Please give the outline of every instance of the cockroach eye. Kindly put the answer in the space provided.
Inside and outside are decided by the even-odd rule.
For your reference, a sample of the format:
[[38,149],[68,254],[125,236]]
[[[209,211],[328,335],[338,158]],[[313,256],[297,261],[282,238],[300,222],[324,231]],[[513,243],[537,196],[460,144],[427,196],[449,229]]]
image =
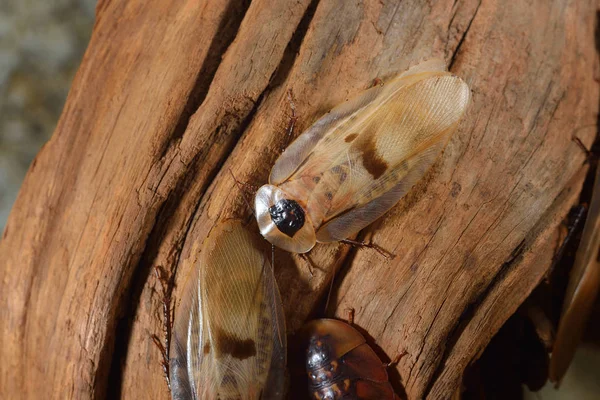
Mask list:
[[281,232],[292,238],[304,225],[305,221],[305,214],[303,209],[296,201],[287,199],[282,199],[268,209],[273,222]]

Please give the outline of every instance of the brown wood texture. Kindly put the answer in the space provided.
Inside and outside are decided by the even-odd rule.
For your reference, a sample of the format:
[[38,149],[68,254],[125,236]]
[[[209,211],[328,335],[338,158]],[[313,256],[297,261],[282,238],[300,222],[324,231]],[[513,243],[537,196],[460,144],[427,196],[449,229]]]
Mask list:
[[277,251],[276,272],[283,298],[289,332],[298,328],[314,310],[328,288],[334,267],[342,267],[334,286],[332,309],[341,318],[348,307],[356,308],[356,323],[389,358],[404,350],[408,352],[391,375],[395,387],[409,398],[447,399],[459,388],[462,372],[479,355],[493,335],[542,278],[550,264],[557,226],[577,197],[585,173],[584,155],[570,139],[574,133],[588,146],[594,140],[598,98],[594,41],[595,1],[504,2],[497,0],[436,1],[322,0],[286,1],[104,0],[99,3],[94,33],[55,133],[32,164],[0,242],[0,398],[168,398],[157,351],[149,335],[162,332],[160,287],[151,270],[159,265],[176,274],[177,282],[195,266],[205,236],[221,218],[252,216],[246,202],[252,200],[232,179],[262,185],[283,144],[289,108],[285,94],[292,89],[299,117],[296,134],[329,109],[369,86],[376,77],[384,79],[430,56],[442,57],[473,89],[473,102],[467,118],[432,171],[390,212],[359,235],[397,254],[391,261],[368,249],[353,250],[338,244],[317,246],[310,254],[314,277],[303,259]]

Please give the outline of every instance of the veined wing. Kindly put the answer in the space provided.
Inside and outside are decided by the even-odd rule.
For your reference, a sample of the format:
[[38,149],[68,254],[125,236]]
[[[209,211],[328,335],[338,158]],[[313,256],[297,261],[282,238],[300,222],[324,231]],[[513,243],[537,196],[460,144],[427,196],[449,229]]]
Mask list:
[[173,335],[174,360],[184,360],[185,372],[179,367],[179,375],[171,373],[175,381],[181,374],[185,378],[171,384],[184,396],[173,398],[210,399],[270,399],[283,398],[283,373],[285,365],[285,331],[281,304],[271,269],[264,256],[260,239],[242,226],[240,222],[228,221],[215,228],[203,246],[197,279],[189,281],[176,317]]
[[305,164],[312,155],[314,149],[326,146],[340,152],[346,147],[346,134],[352,134],[347,131],[347,125],[355,122],[358,116],[372,114],[377,108],[383,99],[391,95],[405,85],[413,81],[416,75],[447,71],[443,60],[437,59],[432,59],[414,66],[400,75],[384,86],[376,86],[364,91],[355,97],[335,107],[317,121],[288,146],[275,163],[270,174],[269,182],[274,185],[279,185],[288,179],[300,166]]

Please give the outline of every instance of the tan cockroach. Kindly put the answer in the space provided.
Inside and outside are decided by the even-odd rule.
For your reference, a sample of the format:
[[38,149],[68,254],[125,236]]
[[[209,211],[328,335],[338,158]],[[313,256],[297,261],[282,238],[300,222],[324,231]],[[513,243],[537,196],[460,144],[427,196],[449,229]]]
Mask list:
[[229,220],[216,226],[204,242],[198,265],[185,282],[183,295],[176,311],[170,350],[170,384],[173,399],[282,399],[284,394],[286,354],[286,337],[282,304],[264,244],[258,233],[254,234],[239,221]]
[[470,100],[470,90],[465,82],[447,71],[445,63],[440,60],[429,60],[410,69],[384,85],[371,88],[360,95],[336,107],[318,120],[292,143],[277,160],[270,174],[269,183],[260,187],[255,196],[255,212],[261,234],[272,244],[290,252],[303,253],[310,251],[317,242],[343,241],[374,221],[386,212],[404,196],[432,165],[454,132],[465,113]]

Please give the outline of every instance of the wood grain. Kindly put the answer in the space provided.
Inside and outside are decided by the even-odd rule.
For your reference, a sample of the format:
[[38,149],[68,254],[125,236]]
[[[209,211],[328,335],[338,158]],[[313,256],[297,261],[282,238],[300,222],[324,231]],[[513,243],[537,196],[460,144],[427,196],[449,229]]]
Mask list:
[[228,217],[251,218],[247,194],[233,179],[260,186],[284,143],[289,106],[286,97],[291,88],[299,116],[296,134],[329,109],[369,86],[376,77],[384,79],[428,57],[439,56],[473,88],[473,103],[468,116],[433,170],[388,214],[359,235],[393,252],[397,258],[387,261],[368,249],[352,250],[340,245],[319,245],[310,255],[315,275],[303,260],[277,251],[276,270],[291,332],[301,325],[321,301],[335,267],[343,267],[335,286],[332,308],[342,317],[347,307],[356,308],[356,321],[390,357],[405,348],[408,352],[393,375],[397,391],[401,382],[408,398],[449,398],[457,389],[463,369],[478,356],[492,336],[532,290],[548,268],[554,230],[577,197],[582,180],[584,155],[570,139],[575,132],[588,146],[594,138],[598,98],[594,36],[595,2],[558,0],[511,4],[490,0],[424,2],[320,0],[255,2],[171,0],[102,0],[92,38],[54,135],[32,164],[0,243],[0,303],[3,321],[0,331],[0,398],[169,398],[160,370],[160,356],[149,336],[161,332],[160,297],[151,267],[161,265],[174,273],[178,281],[195,266],[204,239],[216,222]]

